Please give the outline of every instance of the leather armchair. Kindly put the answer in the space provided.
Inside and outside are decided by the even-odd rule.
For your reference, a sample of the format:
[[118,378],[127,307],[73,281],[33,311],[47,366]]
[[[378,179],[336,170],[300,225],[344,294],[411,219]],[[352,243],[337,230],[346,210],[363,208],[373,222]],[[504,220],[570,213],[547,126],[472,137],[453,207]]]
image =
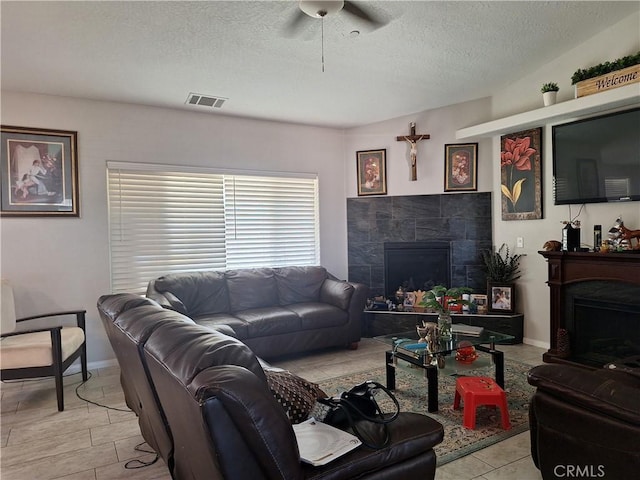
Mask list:
[[528,375],[528,382],[537,388],[530,403],[530,429],[532,458],[545,480],[560,478],[597,478],[616,479],[633,478],[640,469],[640,375],[608,368],[592,370],[564,364],[545,364],[533,368]]

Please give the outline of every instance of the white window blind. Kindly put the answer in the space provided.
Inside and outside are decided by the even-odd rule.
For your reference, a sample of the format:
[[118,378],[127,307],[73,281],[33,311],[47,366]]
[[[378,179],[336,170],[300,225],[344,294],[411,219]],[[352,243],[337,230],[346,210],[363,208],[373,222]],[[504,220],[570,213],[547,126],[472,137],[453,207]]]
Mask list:
[[317,178],[226,174],[195,171],[187,168],[107,162],[112,292],[144,293],[149,281],[164,274],[204,270],[266,266],[305,265],[319,265]]
[[225,176],[225,208],[227,268],[236,268],[266,266],[316,265],[319,261],[318,214],[317,180],[313,178],[291,178],[235,175],[237,176]]

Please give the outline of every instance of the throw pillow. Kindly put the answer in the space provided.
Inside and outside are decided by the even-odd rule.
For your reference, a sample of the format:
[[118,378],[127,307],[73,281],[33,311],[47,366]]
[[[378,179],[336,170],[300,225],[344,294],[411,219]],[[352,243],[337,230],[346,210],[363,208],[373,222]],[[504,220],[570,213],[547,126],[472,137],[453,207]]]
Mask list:
[[265,370],[265,372],[270,390],[278,402],[283,408],[292,424],[297,424],[307,419],[316,402],[317,398],[326,396],[317,384],[308,381],[296,375],[284,370]]

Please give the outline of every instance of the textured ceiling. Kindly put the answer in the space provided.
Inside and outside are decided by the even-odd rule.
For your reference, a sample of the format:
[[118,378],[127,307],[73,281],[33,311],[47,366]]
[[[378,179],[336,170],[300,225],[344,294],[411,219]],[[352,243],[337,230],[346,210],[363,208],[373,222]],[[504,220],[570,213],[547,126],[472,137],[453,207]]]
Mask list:
[[[640,2],[456,2],[398,2],[357,2],[391,22],[374,31],[344,11],[324,20],[324,73],[321,62],[321,20],[307,19],[300,34],[291,39],[283,30],[297,10],[297,2],[264,1],[204,2],[1,2],[1,80],[3,90],[68,96],[188,109],[205,112],[337,127],[361,125],[490,95],[494,90],[533,71],[640,8]],[[184,105],[190,92],[228,98],[221,109]]]

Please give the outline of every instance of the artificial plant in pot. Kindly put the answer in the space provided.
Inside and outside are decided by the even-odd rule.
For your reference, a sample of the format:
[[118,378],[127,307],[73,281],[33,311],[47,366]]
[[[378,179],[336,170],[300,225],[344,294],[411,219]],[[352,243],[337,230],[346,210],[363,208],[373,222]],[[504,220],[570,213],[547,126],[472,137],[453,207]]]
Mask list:
[[544,106],[548,106],[556,103],[557,92],[560,90],[556,82],[549,82],[542,85],[541,90],[542,95],[543,93],[543,100]]
[[[513,286],[514,282],[521,277],[520,262],[524,254],[512,254],[508,246],[504,243],[497,250],[493,248],[482,252],[483,270],[486,275],[488,294],[491,303],[491,292],[493,286]],[[515,305],[511,305],[511,310],[515,310]]]
[[456,287],[448,288],[441,285],[437,285],[430,290],[425,292],[419,305],[427,308],[438,313],[438,334],[440,338],[447,340],[452,339],[452,332],[451,311],[459,306],[470,305],[470,301],[463,299],[463,295],[472,293],[473,289],[465,287]]

